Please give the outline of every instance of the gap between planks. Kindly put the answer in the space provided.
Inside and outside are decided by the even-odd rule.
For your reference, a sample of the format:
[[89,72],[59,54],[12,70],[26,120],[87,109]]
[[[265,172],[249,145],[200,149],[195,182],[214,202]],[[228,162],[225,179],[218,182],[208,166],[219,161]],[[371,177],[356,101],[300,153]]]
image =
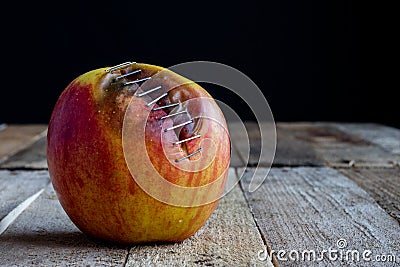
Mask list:
[[[245,191],[249,191],[250,187],[244,188],[244,186],[242,182],[241,184],[241,180],[245,174],[245,170],[243,167],[240,172],[239,168],[235,168],[235,173],[237,178],[243,195],[247,203],[248,207],[251,212],[254,222],[260,234],[265,246],[266,246],[266,252],[272,265],[275,267],[279,266],[278,262],[276,259],[275,255],[272,255],[271,251],[271,247],[268,242],[267,238],[263,234],[261,227],[258,223],[252,211],[252,207],[246,194]],[[266,172],[265,175],[269,175]]]

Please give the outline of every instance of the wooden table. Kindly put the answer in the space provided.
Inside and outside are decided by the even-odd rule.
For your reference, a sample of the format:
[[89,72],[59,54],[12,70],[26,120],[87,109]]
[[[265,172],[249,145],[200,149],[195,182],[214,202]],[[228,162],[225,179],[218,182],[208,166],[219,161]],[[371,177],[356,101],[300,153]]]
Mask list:
[[[0,125],[0,266],[236,266],[400,266],[400,130],[377,124],[335,123],[277,123],[277,150],[271,169],[268,162],[258,158],[260,139],[257,124],[250,122],[245,124],[249,132],[251,149],[248,163],[243,162],[245,155],[241,136],[235,136],[235,125],[229,125],[232,132],[232,160],[229,174],[231,178],[244,172],[239,184],[222,199],[217,209],[204,226],[192,237],[181,243],[132,246],[123,247],[97,243],[85,237],[70,221],[60,206],[49,179],[46,162],[46,125]],[[246,188],[258,165],[256,179],[268,175],[261,187],[251,194]],[[265,251],[272,252],[272,262],[266,257]]]

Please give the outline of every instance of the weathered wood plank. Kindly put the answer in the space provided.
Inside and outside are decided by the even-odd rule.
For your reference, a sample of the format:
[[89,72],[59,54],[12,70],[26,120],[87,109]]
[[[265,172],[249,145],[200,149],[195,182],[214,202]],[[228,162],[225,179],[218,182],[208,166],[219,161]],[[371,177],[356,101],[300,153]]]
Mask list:
[[0,266],[124,266],[128,250],[127,248],[114,246],[93,241],[89,239],[76,228],[62,209],[50,183],[44,193],[23,212],[20,216],[0,237],[0,249],[1,253],[0,262]]
[[400,168],[372,168],[364,169],[358,168],[356,169],[340,169],[340,172],[355,182],[360,187],[370,194],[383,209],[400,223]]
[[37,124],[29,124],[25,125],[8,125],[4,130],[0,131],[0,163],[5,161],[11,156],[16,153],[20,150],[25,148],[33,143],[37,140],[46,135],[47,131],[47,125]]
[[400,129],[395,128],[383,125],[372,123],[338,123],[334,125],[344,132],[355,135],[359,136],[364,139],[385,149],[385,150],[397,155],[400,155]]
[[332,167],[342,168],[357,167],[393,167],[395,162],[400,161],[400,156],[388,152],[378,146],[363,139],[362,137],[346,133],[337,128],[335,123],[280,123],[279,126],[281,129],[285,129],[292,132],[292,134],[296,139],[303,140],[309,144],[311,149],[314,150],[318,157],[325,161],[325,163]]
[[[400,227],[397,221],[386,213],[368,194],[349,179],[333,169],[326,167],[299,167],[297,168],[272,168],[267,179],[261,187],[253,193],[245,192],[251,209],[259,227],[277,259],[281,266],[370,266],[371,262],[362,261],[362,253],[367,250],[372,251],[368,257],[372,259],[378,255],[400,255]],[[318,260],[323,250],[328,250],[331,248],[345,254],[341,260],[330,258],[326,253],[322,260]],[[245,190],[252,176],[250,172],[255,170],[251,168],[241,182]],[[353,256],[345,253],[355,250],[359,253],[360,261],[351,261]],[[307,251],[313,251],[317,254],[308,256]],[[344,248],[337,246],[344,243],[348,244]],[[286,254],[275,254],[282,249]],[[263,175],[260,175],[254,179],[264,179]],[[394,266],[388,263],[384,266]],[[299,253],[298,258],[295,252]]]
[[[276,136],[270,136],[264,137],[264,145],[270,145],[265,149],[268,153],[262,157],[260,157],[261,145],[261,138],[259,125],[255,122],[244,122],[247,132],[240,131],[235,129],[240,128],[239,124],[230,125],[233,147],[241,160],[241,165],[236,165],[237,167],[244,166],[260,166],[267,167],[271,166],[271,158],[272,160],[272,166],[323,166],[324,162],[317,154],[312,145],[304,140],[296,138],[292,130],[280,127],[280,123],[276,123]],[[264,127],[261,122],[261,127]]]
[[47,169],[46,146],[46,140],[47,142],[46,136],[44,136],[26,148],[21,150],[12,156],[7,159],[4,163],[0,164],[0,168],[7,169]]
[[[276,148],[277,139],[276,134],[276,128],[274,124],[268,123],[262,123],[258,124],[250,121],[243,124],[239,123],[233,123],[229,126],[231,135],[233,148],[238,155],[241,161],[240,166],[261,166],[268,167],[274,164],[274,159]],[[260,129],[266,134],[262,137]],[[262,149],[264,153],[261,153]]]
[[[60,206],[60,205],[50,183],[45,192],[40,195],[0,237],[0,250],[3,254],[0,258],[0,266],[72,266],[99,266],[123,266],[127,258],[128,248],[99,243],[87,238],[74,226]],[[257,252],[266,248],[257,229],[240,187],[236,185],[221,201],[218,207],[206,224],[192,237],[181,243],[167,245],[151,245],[135,246],[130,250],[128,266],[176,266],[183,262],[186,266],[194,266],[211,264],[215,266],[249,266],[250,264],[266,266],[272,266],[269,261],[262,262],[257,260]],[[230,169],[229,177],[236,180],[234,169]],[[38,173],[49,175],[46,171],[36,171]],[[18,171],[22,173],[32,173],[25,171]]]
[[287,125],[282,123],[277,123],[277,134],[278,138],[276,155],[275,157],[273,166],[294,166],[292,167],[301,166],[324,166],[324,161],[309,142],[301,138],[297,138],[295,131],[289,127],[284,127]]
[[4,218],[11,211],[27,198],[37,192],[41,189],[46,187],[46,185],[50,182],[47,171],[34,171],[30,172],[24,171],[16,171],[0,170],[0,220]]
[[[130,251],[127,266],[272,266],[271,262],[267,260],[263,262],[258,260],[257,256],[258,250],[265,250],[265,246],[257,229],[248,207],[247,203],[239,186],[237,186],[224,197],[220,201],[219,205],[213,214],[203,227],[193,236],[181,243],[171,244],[140,246],[134,246]],[[230,177],[235,175],[233,169],[230,169]]]
[[[285,123],[281,122],[276,124],[277,140],[276,152],[273,161],[272,166],[323,166],[327,164],[332,167],[347,168],[355,166],[360,167],[392,167],[400,162],[400,154],[397,153],[400,149],[400,142],[399,133],[397,129],[376,125],[366,124],[366,129],[362,130],[362,124],[346,124],[318,122],[313,123],[307,122]],[[241,161],[242,166],[262,166],[266,167],[270,166],[270,162],[271,154],[260,158],[261,139],[259,125],[255,122],[245,122],[248,137],[241,131],[235,131],[238,125],[232,125],[231,135],[234,149]],[[265,140],[265,144],[271,143],[271,140]],[[233,166],[239,167],[240,163]],[[274,151],[270,147],[268,151]]]
[[26,207],[27,209],[31,203],[32,203],[43,193],[44,189],[42,189],[37,192],[26,199],[15,208],[3,218],[0,221],[0,236],[6,230],[7,230],[10,225],[16,220],[21,213],[25,211]]

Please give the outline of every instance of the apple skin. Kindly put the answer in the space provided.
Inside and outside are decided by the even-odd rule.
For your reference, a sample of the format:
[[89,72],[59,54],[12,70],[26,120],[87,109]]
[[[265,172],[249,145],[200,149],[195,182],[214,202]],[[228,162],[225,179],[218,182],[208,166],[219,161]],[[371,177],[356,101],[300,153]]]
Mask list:
[[[47,161],[50,178],[60,203],[71,220],[83,233],[95,238],[119,243],[178,242],[190,237],[202,227],[218,205],[218,199],[205,205],[189,207],[179,207],[162,202],[149,195],[137,184],[128,167],[122,146],[122,130],[124,117],[137,85],[121,87],[112,82],[116,76],[130,71],[132,67],[143,70],[131,80],[151,76],[161,71],[166,71],[171,79],[182,79],[179,75],[158,66],[143,64],[137,65],[110,73],[104,68],[93,70],[78,77],[67,86],[58,99],[50,119],[47,138]],[[149,113],[144,109],[135,116],[145,116],[149,114],[145,128],[145,142],[147,150],[141,153],[147,153],[155,169],[167,180],[178,185],[191,187],[204,185],[214,181],[221,176],[223,182],[218,185],[218,194],[222,195],[227,175],[230,158],[230,140],[227,131],[214,126],[205,120],[184,128],[179,139],[191,136],[200,130],[217,144],[215,159],[203,170],[196,172],[186,172],[171,164],[163,151],[161,138],[162,130],[159,118],[167,114],[168,110],[161,109]],[[195,83],[189,83],[170,91],[168,96],[157,104],[162,105],[199,97],[211,97],[202,87]],[[191,153],[199,147],[202,137],[185,143],[186,153]],[[169,131],[166,139],[171,142],[179,140],[174,131]],[[207,111],[216,113],[225,127],[226,123],[220,110],[215,105],[215,110]],[[173,125],[172,119],[164,119],[164,127]],[[192,158],[200,158],[200,153]],[[139,164],[133,168],[142,168]],[[195,198],[207,197],[199,195]],[[207,155],[203,148],[202,154]],[[181,156],[185,155],[183,148]],[[167,195],[172,192],[162,192]]]

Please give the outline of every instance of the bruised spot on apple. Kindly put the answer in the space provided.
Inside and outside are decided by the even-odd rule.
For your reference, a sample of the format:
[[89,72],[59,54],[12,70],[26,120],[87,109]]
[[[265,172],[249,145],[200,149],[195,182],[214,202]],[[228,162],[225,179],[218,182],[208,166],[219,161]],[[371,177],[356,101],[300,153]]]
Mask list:
[[[223,114],[209,93],[199,85],[165,68],[147,64],[130,64],[110,71],[106,68],[97,69],[83,74],[75,79],[64,89],[55,106],[49,124],[47,139],[47,159],[50,177],[62,207],[75,225],[84,233],[95,238],[121,243],[178,242],[191,236],[202,227],[215,209],[224,190],[230,159],[230,140]],[[161,183],[155,182],[156,177],[163,177]],[[163,89],[150,91],[158,86]]]

